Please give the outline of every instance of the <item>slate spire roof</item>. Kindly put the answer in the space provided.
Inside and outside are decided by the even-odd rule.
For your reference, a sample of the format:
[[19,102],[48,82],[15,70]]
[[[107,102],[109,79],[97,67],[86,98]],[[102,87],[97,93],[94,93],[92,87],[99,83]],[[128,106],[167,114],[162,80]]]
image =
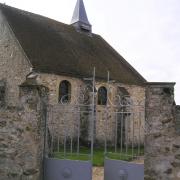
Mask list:
[[86,23],[84,24],[90,25],[87,15],[83,1],[84,0],[77,0],[77,1],[74,11],[73,16],[71,21],[71,25],[72,24],[79,22]]
[[32,66],[34,71],[36,72],[68,76],[80,78],[92,77],[92,71],[95,66],[96,70],[96,78],[100,80],[107,80],[107,71],[109,71],[111,79],[121,83],[132,84],[144,84],[146,81],[130,64],[106,42],[101,36],[94,34],[93,33],[91,37],[86,34],[77,32],[77,31],[73,26],[61,23],[51,19],[25,11],[14,8],[6,5],[0,4],[0,14],[2,13],[4,17],[12,31],[27,57]]

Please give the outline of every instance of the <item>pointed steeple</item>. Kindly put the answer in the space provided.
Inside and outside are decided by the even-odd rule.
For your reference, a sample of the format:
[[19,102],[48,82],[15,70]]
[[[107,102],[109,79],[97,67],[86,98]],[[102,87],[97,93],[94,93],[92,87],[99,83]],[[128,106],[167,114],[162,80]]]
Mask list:
[[85,8],[83,1],[84,0],[77,0],[77,1],[74,11],[73,16],[71,21],[71,25],[73,25],[77,30],[85,32],[91,32],[91,24],[90,24],[88,19],[87,16]]

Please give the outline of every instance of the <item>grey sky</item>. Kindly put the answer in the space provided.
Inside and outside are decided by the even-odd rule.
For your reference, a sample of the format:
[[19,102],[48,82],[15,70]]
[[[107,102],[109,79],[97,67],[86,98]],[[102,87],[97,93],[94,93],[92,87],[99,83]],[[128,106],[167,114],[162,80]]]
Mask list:
[[[176,87],[176,100],[177,104],[180,104],[180,0],[84,0],[89,20],[93,26],[93,32],[101,35],[131,64],[149,81],[170,81],[177,82]],[[76,0],[31,0],[27,1],[23,0],[0,0],[0,2],[13,6],[49,17],[65,23],[69,23],[72,15]]]

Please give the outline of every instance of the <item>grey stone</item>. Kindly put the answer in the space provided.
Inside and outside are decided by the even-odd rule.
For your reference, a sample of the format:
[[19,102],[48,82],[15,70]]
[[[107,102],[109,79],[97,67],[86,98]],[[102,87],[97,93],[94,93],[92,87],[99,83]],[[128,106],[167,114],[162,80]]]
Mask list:
[[[27,86],[20,87],[21,95],[21,100],[19,104],[22,108],[16,107],[10,107],[0,110],[0,126],[1,124],[0,133],[0,173],[3,180],[31,180],[42,180],[42,169],[44,142],[44,127],[45,123],[43,107],[47,99],[46,94],[47,93],[43,93],[45,87],[39,86],[29,86],[29,91],[26,92]],[[33,102],[28,100],[34,98]]]
[[180,160],[180,153],[178,154],[176,154],[175,157],[177,160]]
[[[147,111],[146,115],[148,124],[152,129],[146,134],[145,141],[146,142],[145,146],[145,179],[148,180],[154,179],[157,180],[171,180],[178,176],[178,170],[180,166],[180,155],[179,151],[180,147],[180,137],[177,133],[177,117],[179,117],[178,110],[174,103],[174,98],[173,85],[172,83],[171,87],[167,87],[167,85],[154,85],[150,87],[147,87],[146,102],[146,111]],[[176,111],[173,110],[176,108]]]
[[176,124],[175,122],[176,131],[180,136],[180,106],[176,106],[175,112],[176,114],[176,122],[175,120]]
[[180,167],[180,161],[175,159],[171,164],[172,164],[172,166],[176,168],[176,167]]

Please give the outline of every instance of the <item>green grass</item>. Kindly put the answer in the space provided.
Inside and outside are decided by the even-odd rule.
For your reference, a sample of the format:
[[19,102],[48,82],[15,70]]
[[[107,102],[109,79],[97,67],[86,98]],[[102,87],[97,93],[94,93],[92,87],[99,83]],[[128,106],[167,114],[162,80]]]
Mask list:
[[[105,156],[104,151],[104,149],[100,148],[96,148],[94,149],[93,162],[93,166],[103,166],[104,164],[104,159],[106,158],[118,160],[131,161],[135,158],[132,158],[132,150],[130,149],[129,148],[127,154],[124,148],[121,154],[119,149],[116,154],[113,150],[114,149],[108,149],[108,152]],[[51,157],[59,159],[79,160],[84,161],[90,161],[91,159],[90,153],[88,148],[82,147],[80,149],[80,153],[78,154],[74,152],[73,153],[67,152],[66,155],[62,152],[54,152],[52,156]],[[134,151],[134,156],[137,156],[138,152],[138,149],[135,148]],[[140,155],[144,155],[143,154],[144,149],[142,147],[140,150]]]

